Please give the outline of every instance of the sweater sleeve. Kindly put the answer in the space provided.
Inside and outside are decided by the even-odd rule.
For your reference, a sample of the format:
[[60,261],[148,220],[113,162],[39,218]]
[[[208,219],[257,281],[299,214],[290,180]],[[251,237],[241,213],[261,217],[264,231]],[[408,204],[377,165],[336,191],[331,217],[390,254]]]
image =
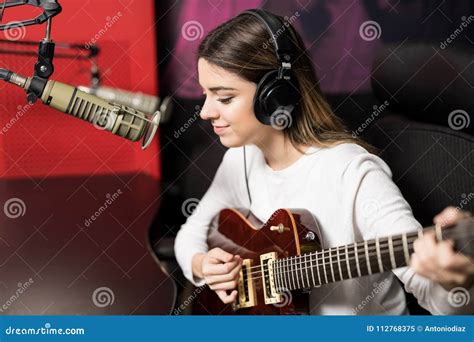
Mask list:
[[[398,188],[391,179],[392,175],[388,166],[377,156],[367,153],[355,155],[347,164],[342,174],[343,191],[350,191],[347,195],[353,199],[352,208],[352,217],[354,229],[359,232],[363,239],[370,239],[419,230],[421,226],[414,218],[410,207]],[[469,297],[474,295],[472,286],[470,290],[460,289],[460,293],[448,292],[440,285],[418,274],[409,267],[403,267],[392,271],[402,281],[407,292],[413,293],[420,305],[432,313],[445,315],[474,313],[474,301],[469,301]],[[460,305],[454,300],[455,296],[465,296],[466,305]]]
[[195,285],[200,286],[204,285],[204,279],[194,277],[192,271],[192,258],[197,253],[206,253],[208,250],[207,239],[209,227],[222,209],[235,206],[233,198],[230,178],[232,175],[232,149],[229,149],[225,154],[223,159],[209,188],[192,213],[181,227],[176,237],[174,247],[175,255],[185,277]]

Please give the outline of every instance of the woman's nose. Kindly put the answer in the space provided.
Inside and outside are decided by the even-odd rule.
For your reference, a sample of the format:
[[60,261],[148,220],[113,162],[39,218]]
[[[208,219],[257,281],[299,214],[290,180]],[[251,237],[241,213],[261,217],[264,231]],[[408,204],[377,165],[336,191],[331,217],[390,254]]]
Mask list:
[[217,111],[210,103],[207,99],[206,99],[201,110],[200,115],[201,119],[206,120],[212,120],[218,118],[218,116],[219,116]]

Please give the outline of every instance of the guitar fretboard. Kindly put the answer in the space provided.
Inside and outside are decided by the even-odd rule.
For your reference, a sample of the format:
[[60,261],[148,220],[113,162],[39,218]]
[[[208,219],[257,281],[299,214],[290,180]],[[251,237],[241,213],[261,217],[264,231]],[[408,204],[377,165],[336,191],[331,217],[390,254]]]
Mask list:
[[321,285],[362,276],[380,273],[408,265],[413,249],[413,244],[416,239],[423,234],[422,230],[415,232],[375,239],[327,249],[320,251],[287,258],[278,259],[272,264],[274,281],[277,289],[284,289],[293,290],[317,287]]

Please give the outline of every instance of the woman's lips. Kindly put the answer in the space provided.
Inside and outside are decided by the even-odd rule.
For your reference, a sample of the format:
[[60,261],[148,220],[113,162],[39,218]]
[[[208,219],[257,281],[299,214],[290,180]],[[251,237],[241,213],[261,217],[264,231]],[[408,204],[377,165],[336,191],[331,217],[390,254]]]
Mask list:
[[214,130],[214,131],[217,135],[221,135],[224,134],[226,128],[230,127],[228,126],[213,126]]

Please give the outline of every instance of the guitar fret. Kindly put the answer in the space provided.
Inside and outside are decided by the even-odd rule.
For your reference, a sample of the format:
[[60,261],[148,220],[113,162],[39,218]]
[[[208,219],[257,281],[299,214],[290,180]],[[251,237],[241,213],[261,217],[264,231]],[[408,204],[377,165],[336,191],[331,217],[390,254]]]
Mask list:
[[397,268],[397,266],[395,260],[393,246],[392,236],[389,236],[388,240],[389,248],[389,252],[391,264],[393,269]]
[[293,289],[292,286],[293,275],[292,275],[291,258],[291,257],[287,259],[288,277],[288,282],[289,288],[287,289],[291,290]]
[[[289,282],[290,284],[289,278],[289,274],[287,270],[288,268],[288,259],[284,259],[283,262],[283,268],[285,272],[284,273],[284,279],[285,289],[283,290],[290,290]],[[285,262],[286,260],[286,264],[285,266]]]
[[291,276],[293,287],[292,289],[296,289],[295,276],[293,272],[293,268],[292,257],[290,257],[289,260],[290,266],[290,270]]
[[337,252],[337,261],[340,275],[341,281],[344,280],[341,267],[340,260],[339,248],[338,246],[336,250]]
[[334,272],[332,261],[331,248],[329,250],[329,260],[330,266],[333,282],[336,282]]
[[319,284],[322,285],[322,284],[320,273],[319,266],[318,257],[319,259],[318,254],[318,252],[315,252],[316,256],[316,267],[318,275]]
[[345,247],[346,261],[348,273],[349,279],[353,278],[352,277],[350,267],[348,252],[348,247],[346,243]]
[[369,253],[369,257],[371,268],[372,273],[375,274],[381,272],[379,266],[376,250],[376,244],[375,239],[373,239],[367,241]]
[[[394,250],[395,260],[397,267],[401,267],[406,265],[408,263],[406,262],[405,247],[403,241],[403,235],[398,235],[400,236],[394,236],[392,237],[394,246]],[[409,254],[408,256],[408,261],[409,259]]]
[[392,257],[390,252],[390,248],[389,237],[386,237],[384,242],[383,243],[381,239],[381,244],[385,244],[383,245],[385,246],[381,247],[381,252],[382,260],[384,267],[385,270],[389,270],[393,269]]
[[368,250],[368,244],[366,239],[364,242],[364,246],[366,259],[368,274],[371,275],[372,273],[369,257]]
[[322,254],[322,264],[324,275],[325,281],[327,285],[329,282],[327,277],[326,266],[325,256],[325,252],[323,249]]
[[309,253],[307,253],[305,254],[304,255],[304,267],[305,265],[306,276],[308,287],[309,288],[311,287],[309,277],[308,267],[309,268],[307,264],[307,255]]
[[359,263],[359,258],[357,248],[357,243],[354,243],[354,250],[356,265],[358,276],[360,277],[362,276]]
[[298,289],[303,287],[305,286],[300,286],[298,271],[298,267],[300,268],[300,272],[302,272],[302,268],[298,266],[299,265],[298,259],[300,259],[299,255],[298,257],[297,255],[294,260],[295,264],[295,275],[297,283],[297,287]]
[[311,274],[314,288],[315,287],[317,286],[315,280],[314,274],[313,261],[313,257],[311,253],[310,252],[309,257],[310,262]]
[[406,265],[409,265],[410,261],[410,255],[408,250],[408,246],[406,233],[404,233],[403,235],[402,233],[403,247],[404,253]]
[[378,263],[380,272],[384,272],[383,265],[381,257],[380,246],[379,238],[377,236],[376,241],[376,250]]
[[279,264],[280,278],[280,285],[279,292],[281,293],[283,289],[284,285],[284,279],[285,281],[283,270],[284,265],[283,267],[284,260],[279,260]]

